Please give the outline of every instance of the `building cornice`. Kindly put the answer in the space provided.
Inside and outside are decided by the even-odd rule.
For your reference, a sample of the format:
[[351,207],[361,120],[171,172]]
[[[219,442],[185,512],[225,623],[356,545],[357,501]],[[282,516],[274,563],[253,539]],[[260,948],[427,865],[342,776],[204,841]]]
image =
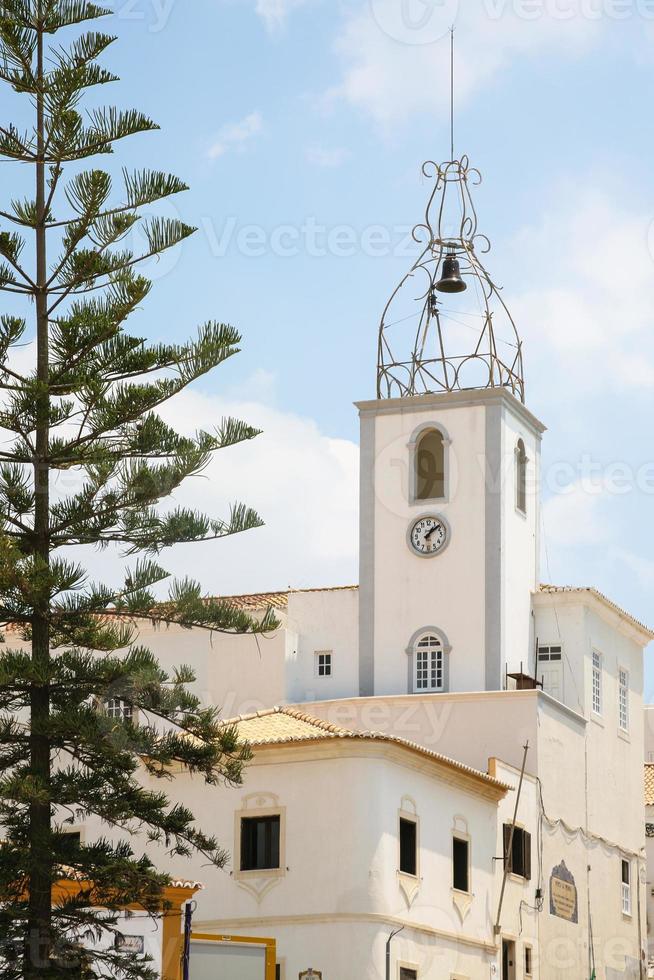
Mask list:
[[465,767],[455,768],[442,761],[420,746],[397,741],[392,738],[381,735],[373,740],[367,738],[299,739],[258,745],[252,744],[254,755],[247,767],[279,764],[283,756],[284,763],[312,763],[337,759],[353,758],[383,761],[438,779],[439,782],[495,804],[499,802],[512,787],[483,773]]
[[539,437],[546,431],[546,426],[509,392],[504,388],[472,389],[407,397],[369,400],[354,403],[361,417],[404,413],[429,412],[435,409],[449,409],[500,404],[508,408],[515,414]]
[[461,946],[477,948],[493,956],[497,951],[497,946],[490,940],[486,941],[473,936],[441,929],[401,917],[379,913],[317,913],[310,914],[275,916],[257,916],[228,919],[202,920],[196,923],[196,928],[203,930],[215,930],[220,933],[226,933],[232,930],[252,928],[256,924],[257,930],[261,930],[284,926],[292,926],[347,923],[370,924],[393,928],[402,928]]

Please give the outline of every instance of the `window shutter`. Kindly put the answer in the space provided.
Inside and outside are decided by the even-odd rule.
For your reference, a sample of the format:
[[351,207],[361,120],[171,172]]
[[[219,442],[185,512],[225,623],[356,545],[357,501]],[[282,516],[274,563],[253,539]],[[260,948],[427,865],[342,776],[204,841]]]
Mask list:
[[524,879],[531,880],[531,834],[524,830],[523,835],[524,859],[523,858],[524,875]]
[[511,824],[504,824],[503,829],[503,835],[504,867],[511,871],[512,869],[512,855],[509,847],[511,836]]

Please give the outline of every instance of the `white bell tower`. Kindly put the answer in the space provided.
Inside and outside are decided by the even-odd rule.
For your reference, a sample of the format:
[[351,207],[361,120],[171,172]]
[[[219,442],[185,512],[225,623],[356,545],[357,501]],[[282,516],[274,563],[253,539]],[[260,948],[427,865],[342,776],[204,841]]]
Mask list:
[[544,427],[525,407],[521,341],[509,312],[477,254],[491,247],[479,233],[469,187],[480,179],[465,158],[443,164],[426,164],[422,172],[436,179],[424,222],[413,234],[425,241],[424,251],[393,293],[379,325],[378,399],[358,404],[361,422],[360,572],[360,693],[364,695],[502,690],[506,671],[529,673],[534,657],[531,597],[538,584],[540,443]]

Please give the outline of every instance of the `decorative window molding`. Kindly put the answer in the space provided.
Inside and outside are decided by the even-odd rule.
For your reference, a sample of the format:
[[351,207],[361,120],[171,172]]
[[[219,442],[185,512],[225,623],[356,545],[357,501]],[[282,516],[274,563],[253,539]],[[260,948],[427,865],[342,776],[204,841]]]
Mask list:
[[[252,894],[259,903],[268,892],[277,885],[287,872],[286,863],[286,808],[279,803],[279,799],[275,794],[262,792],[249,794],[243,798],[241,809],[235,812],[234,819],[233,878],[239,886]],[[278,868],[247,870],[241,870],[242,861],[241,856],[242,826],[243,820],[250,820],[259,817],[279,817],[279,864]]]
[[408,658],[408,692],[416,694],[433,693],[447,693],[450,689],[450,660],[451,646],[444,632],[437,627],[428,626],[414,632],[406,651]]
[[[398,858],[397,871],[398,883],[403,894],[409,910],[420,889],[421,882],[420,875],[420,821],[418,816],[416,803],[411,797],[405,796],[401,801],[397,816],[398,838]],[[402,851],[402,831],[403,823],[413,825],[415,838],[414,869],[416,873],[412,874],[403,870]]]
[[515,506],[519,514],[525,516],[527,512],[527,471],[529,460],[527,456],[524,440],[519,438],[516,445],[515,452]]
[[[409,471],[410,475],[409,502],[414,505],[422,505],[429,501],[438,501],[443,502],[449,500],[450,486],[450,449],[452,442],[446,430],[440,423],[426,422],[417,427],[413,432],[408,444],[409,454]],[[422,442],[432,433],[437,433],[441,437],[432,448],[436,453],[434,461],[434,472],[431,479],[433,486],[433,493],[429,493],[429,487],[425,485],[428,479],[427,473],[420,477],[420,454]],[[429,451],[428,445],[425,450]]]

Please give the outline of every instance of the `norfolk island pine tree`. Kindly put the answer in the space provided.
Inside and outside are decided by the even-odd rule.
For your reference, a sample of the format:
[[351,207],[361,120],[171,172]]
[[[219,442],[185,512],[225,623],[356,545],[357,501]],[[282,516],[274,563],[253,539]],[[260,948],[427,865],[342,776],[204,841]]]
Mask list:
[[[227,418],[213,431],[181,436],[159,416],[161,406],[236,352],[241,338],[233,327],[212,321],[201,326],[196,339],[182,344],[149,343],[126,332],[126,320],[146,299],[151,286],[138,264],[182,243],[195,230],[180,221],[143,217],[141,209],[187,189],[178,178],[156,171],[123,172],[120,182],[94,164],[121,139],[158,128],[140,111],[81,107],[86,90],[117,80],[98,60],[116,38],[94,27],[112,12],[82,0],[0,0],[0,79],[26,107],[28,125],[0,122],[0,148],[5,190],[13,167],[30,172],[30,195],[0,201],[0,428],[0,618],[6,638],[0,657],[0,970],[1,978],[155,977],[151,966],[115,948],[93,953],[85,939],[118,932],[118,910],[131,904],[156,913],[168,878],[128,844],[102,839],[84,845],[65,832],[64,819],[95,817],[114,829],[135,827],[177,856],[200,851],[212,865],[222,867],[227,858],[218,841],[198,828],[190,811],[139,782],[139,768],[164,779],[175,762],[213,784],[239,782],[250,751],[188,689],[194,674],[188,666],[167,675],[139,642],[134,620],[140,617],[227,633],[265,633],[277,625],[271,610],[259,622],[224,602],[205,599],[194,581],[173,581],[163,603],[156,587],[169,576],[159,562],[159,553],[175,544],[213,540],[261,525],[255,511],[236,503],[224,521],[162,503],[187,478],[202,472],[215,451],[255,437],[258,432],[243,422]],[[92,583],[66,550],[80,545],[122,548],[128,568],[121,586]],[[100,708],[108,692],[137,709],[141,724],[111,719]],[[83,884],[79,893],[52,906],[52,883],[71,874]],[[18,369],[13,348],[35,338],[35,364],[27,370]],[[73,493],[54,495],[53,480],[64,471],[78,482]],[[138,221],[147,244],[137,255],[125,241]]]

